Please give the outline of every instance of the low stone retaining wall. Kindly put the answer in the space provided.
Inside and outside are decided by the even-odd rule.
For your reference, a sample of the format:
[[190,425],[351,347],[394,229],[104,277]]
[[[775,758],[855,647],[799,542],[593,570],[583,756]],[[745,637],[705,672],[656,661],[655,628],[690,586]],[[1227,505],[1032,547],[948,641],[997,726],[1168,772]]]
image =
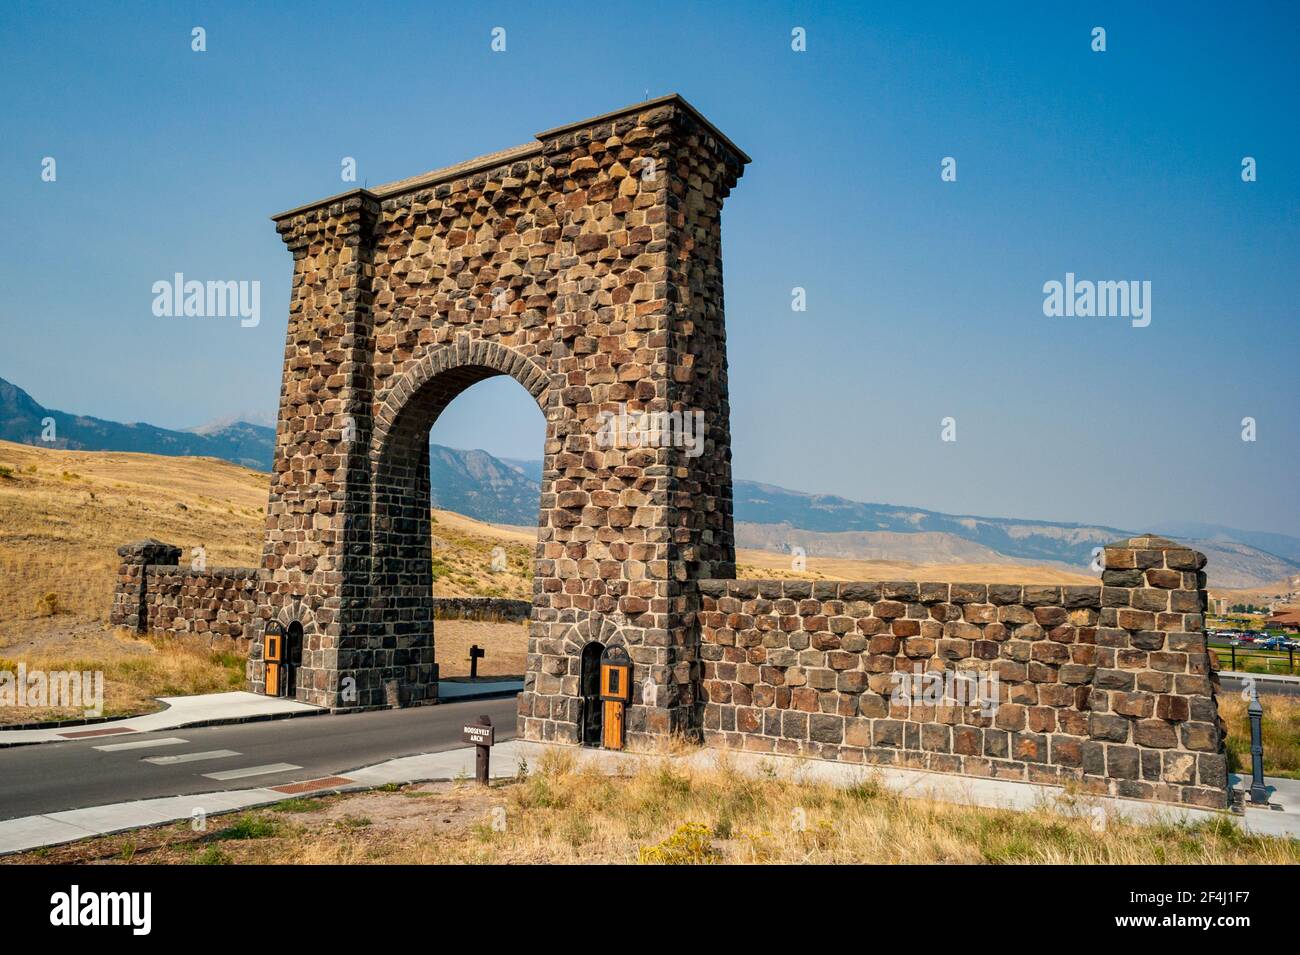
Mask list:
[[[144,540],[125,545],[117,551],[121,558],[109,623],[139,632],[167,635],[184,634],[247,640],[259,636],[271,612],[261,595],[264,573],[252,567],[213,567],[199,571],[179,566],[181,548],[155,540]],[[435,618],[514,623],[528,620],[533,606],[528,601],[489,597],[434,597]]]
[[153,539],[125,545],[117,551],[123,562],[119,568],[110,623],[142,633],[165,635],[195,635],[213,639],[221,637],[247,642],[260,633],[270,612],[261,606],[261,574],[256,568],[234,567],[213,567],[199,571],[179,566],[180,549]]
[[[710,745],[1052,784],[1076,784],[1087,792],[1211,807],[1227,805],[1227,765],[1202,623],[1205,604],[1204,556],[1161,538],[1142,537],[1107,547],[1101,585],[1072,587],[894,582],[867,583],[711,580],[700,582],[703,733]],[[971,698],[917,691],[949,673],[971,674],[996,690],[993,705],[968,705]]]
[[435,597],[433,601],[434,607],[434,615],[436,619],[463,619],[479,621],[514,623],[528,621],[532,608],[531,601],[489,597]]

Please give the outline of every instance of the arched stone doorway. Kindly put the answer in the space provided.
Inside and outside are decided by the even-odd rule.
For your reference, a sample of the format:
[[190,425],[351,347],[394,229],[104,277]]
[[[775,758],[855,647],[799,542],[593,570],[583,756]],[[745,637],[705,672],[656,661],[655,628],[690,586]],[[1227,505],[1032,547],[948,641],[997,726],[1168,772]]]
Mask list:
[[[518,353],[495,343],[470,342],[463,353],[452,347],[433,350],[388,389],[388,397],[378,417],[370,453],[372,501],[371,571],[365,608],[366,626],[374,645],[354,657],[355,664],[376,673],[381,682],[399,681],[405,703],[433,698],[435,653],[430,508],[429,436],[440,415],[456,397],[475,384],[493,376],[508,375],[525,387],[547,418],[540,500],[546,501],[555,457],[545,449],[555,446],[556,423],[563,415],[549,415],[547,379],[542,370]],[[542,558],[540,538],[533,558]]]
[[303,663],[304,641],[304,630],[301,622],[293,621],[285,631],[283,655],[284,663],[284,684],[283,695],[290,699],[296,699],[299,677]]
[[580,719],[580,742],[586,746],[597,747],[601,745],[603,728],[602,711],[600,696],[600,662],[605,649],[604,644],[594,641],[587,644],[583,649],[580,660],[581,696],[582,705]]
[[[273,217],[294,261],[278,431],[263,557],[265,615],[272,620],[291,604],[314,611],[318,632],[307,632],[298,697],[331,708],[424,702],[434,697],[427,496],[428,427],[453,396],[488,375],[509,374],[530,390],[546,417],[547,434],[527,672],[519,706],[520,731],[527,738],[576,742],[580,735],[580,652],[565,637],[577,625],[602,630],[617,617],[633,661],[635,685],[654,685],[653,700],[635,697],[627,715],[627,739],[700,730],[698,578],[734,577],[728,396],[721,266],[720,208],[749,159],[680,96],[671,95],[537,134],[535,142],[399,182],[331,197]],[[607,442],[609,417],[624,412],[703,417],[697,442]],[[249,688],[262,688],[260,661],[250,658]]]

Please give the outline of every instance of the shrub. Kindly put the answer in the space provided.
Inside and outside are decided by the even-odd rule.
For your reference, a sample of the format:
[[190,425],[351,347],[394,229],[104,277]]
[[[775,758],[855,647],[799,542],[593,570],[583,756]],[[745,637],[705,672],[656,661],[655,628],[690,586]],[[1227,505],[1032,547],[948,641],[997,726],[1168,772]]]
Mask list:
[[720,854],[710,841],[711,832],[708,826],[697,823],[687,823],[679,826],[673,834],[657,845],[640,847],[637,860],[642,864],[680,865],[685,864],[709,864],[719,860]]

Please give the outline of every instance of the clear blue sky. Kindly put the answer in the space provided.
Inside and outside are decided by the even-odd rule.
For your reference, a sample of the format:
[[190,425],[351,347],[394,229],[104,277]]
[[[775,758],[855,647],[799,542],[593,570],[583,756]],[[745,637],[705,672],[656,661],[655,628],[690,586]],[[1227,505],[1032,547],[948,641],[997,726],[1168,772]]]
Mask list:
[[[530,140],[534,132],[674,90],[686,96],[755,159],[725,207],[724,242],[736,474],[800,489],[961,512],[1144,526],[1178,518],[1300,534],[1297,354],[1300,17],[1294,4],[1118,4],[623,4],[581,16],[544,4],[137,4],[123,14],[103,5],[6,3],[0,11],[0,168],[7,208],[0,236],[0,373],[52,408],[180,428],[277,401],[291,261],[267,216],[342,189],[340,159],[355,156],[360,179],[374,185]],[[518,457],[539,456],[542,418],[509,381],[477,385],[435,427],[434,441]],[[154,317],[151,284],[179,270],[194,278],[261,280],[262,323]],[[1044,317],[1042,284],[1070,271],[1083,278],[1152,282],[1152,325],[1138,330],[1122,319]],[[942,157],[958,159],[958,182],[940,182]],[[790,311],[791,287],[807,288],[808,311]],[[207,29],[207,53],[190,51],[191,27]],[[957,418],[957,443],[939,441],[944,416]],[[506,27],[507,52],[490,52],[492,27]],[[1259,181],[1242,183],[1239,163],[1255,156]],[[1258,420],[1258,441],[1240,441],[1242,417]],[[790,50],[792,27],[807,29],[808,52]],[[42,157],[56,157],[58,181],[41,182]],[[1107,29],[1107,52],[1090,51],[1092,27]]]

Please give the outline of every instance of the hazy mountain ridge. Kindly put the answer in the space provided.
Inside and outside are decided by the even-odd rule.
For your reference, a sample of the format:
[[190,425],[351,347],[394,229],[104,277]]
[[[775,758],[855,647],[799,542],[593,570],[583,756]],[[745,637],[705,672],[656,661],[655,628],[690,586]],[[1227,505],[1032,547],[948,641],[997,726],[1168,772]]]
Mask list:
[[538,483],[514,467],[481,450],[459,450],[436,445],[430,445],[432,501],[434,507],[457,512],[484,522],[518,525],[536,525],[540,490]]
[[[811,556],[882,560],[1039,563],[1083,570],[1092,562],[1092,549],[1136,532],[1109,526],[962,515],[794,491],[761,482],[736,480],[732,486],[738,546],[780,552],[799,545]],[[189,431],[174,431],[145,424],[125,424],[45,409],[21,389],[0,378],[0,439],[31,445],[74,450],[134,451],[175,456],[211,456],[267,472],[272,466],[276,429],[227,417]],[[532,526],[536,524],[542,466],[541,461],[497,458],[482,450],[462,450],[430,445],[432,505],[490,523]],[[1184,540],[1209,557],[1212,583],[1220,587],[1255,587],[1300,573],[1300,537],[1180,521],[1143,529]],[[42,420],[53,417],[58,441],[41,442]]]
[[[143,423],[124,424],[88,416],[71,414],[43,407],[20,388],[0,378],[0,439],[40,447],[69,450],[141,452],[173,456],[211,456],[259,470],[269,470],[274,444],[275,430],[241,422],[204,434],[166,429]],[[54,421],[54,440],[43,440],[46,418]]]
[[1057,522],[1039,522],[968,515],[951,515],[924,509],[852,501],[838,496],[809,494],[751,481],[736,480],[733,487],[734,520],[759,524],[786,524],[818,533],[879,532],[950,534],[1005,556],[1028,560],[1061,562],[1079,567],[1091,562],[1093,548],[1127,536],[1132,533],[1115,527]]

